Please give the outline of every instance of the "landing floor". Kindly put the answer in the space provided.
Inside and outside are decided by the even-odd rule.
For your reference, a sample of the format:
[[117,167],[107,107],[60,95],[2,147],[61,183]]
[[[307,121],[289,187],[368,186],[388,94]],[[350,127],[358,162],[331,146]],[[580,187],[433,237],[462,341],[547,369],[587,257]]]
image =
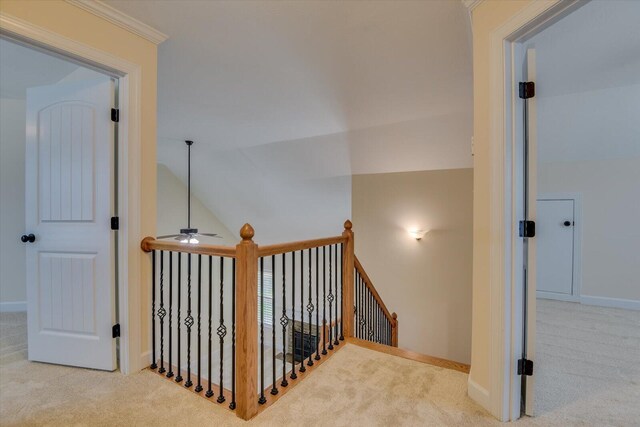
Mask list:
[[[348,344],[315,370],[306,379],[249,423],[242,422],[232,413],[161,378],[155,373],[144,371],[130,376],[30,362],[26,360],[26,318],[24,314],[4,314],[0,315],[0,425],[149,425],[232,426],[236,425],[379,426],[400,425],[413,426],[487,426],[502,425],[466,396],[467,374],[392,356]],[[521,420],[514,425],[589,425],[589,419],[567,418],[565,413],[556,420],[552,412],[538,418]]]

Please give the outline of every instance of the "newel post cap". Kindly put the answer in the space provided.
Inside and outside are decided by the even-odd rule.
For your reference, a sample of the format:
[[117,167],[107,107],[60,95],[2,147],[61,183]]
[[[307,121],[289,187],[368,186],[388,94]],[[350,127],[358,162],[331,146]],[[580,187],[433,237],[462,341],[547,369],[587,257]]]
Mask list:
[[253,228],[250,224],[246,223],[245,223],[241,229],[240,231],[240,235],[243,241],[251,241],[254,236],[255,232]]
[[351,230],[353,225],[351,221],[348,219],[347,219],[344,224],[345,231],[346,230]]
[[397,319],[397,315],[394,311],[392,314],[392,318],[395,320]]

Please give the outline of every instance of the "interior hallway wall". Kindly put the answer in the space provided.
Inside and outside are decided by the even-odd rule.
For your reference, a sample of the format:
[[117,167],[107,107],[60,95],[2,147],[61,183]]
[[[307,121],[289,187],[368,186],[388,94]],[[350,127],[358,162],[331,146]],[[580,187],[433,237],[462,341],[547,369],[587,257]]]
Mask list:
[[540,164],[538,168],[538,193],[571,192],[582,193],[582,277],[581,296],[587,296],[633,300],[640,302],[640,265],[637,245],[640,240],[640,229],[632,226],[640,216],[640,157],[547,163]]
[[[455,169],[449,170],[363,175],[353,176],[352,205],[356,253],[389,310],[397,312],[399,323],[399,347],[430,355],[466,363],[471,361],[471,313],[473,217],[473,169]],[[409,235],[407,230],[412,228],[431,230],[418,242]]]
[[7,310],[26,309],[26,293],[25,278],[26,258],[25,244],[18,239],[25,231],[25,201],[24,197],[25,179],[25,138],[26,104],[24,99],[17,99],[1,98],[0,103],[0,311]]

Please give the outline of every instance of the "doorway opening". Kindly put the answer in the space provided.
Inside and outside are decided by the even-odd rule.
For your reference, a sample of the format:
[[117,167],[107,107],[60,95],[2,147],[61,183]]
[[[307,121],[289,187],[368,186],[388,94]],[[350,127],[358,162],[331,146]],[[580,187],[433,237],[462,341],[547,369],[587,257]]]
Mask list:
[[557,418],[579,413],[594,424],[632,424],[640,415],[636,407],[637,394],[632,391],[640,376],[635,361],[640,351],[640,262],[635,248],[640,232],[630,225],[640,214],[640,133],[640,63],[635,53],[640,47],[640,34],[634,23],[640,15],[640,5],[636,2],[587,2],[558,19],[548,22],[513,45],[512,64],[507,68],[515,84],[529,82],[535,84],[535,96],[524,99],[516,93],[512,100],[514,191],[515,218],[535,222],[535,232],[518,236],[513,242],[514,296],[521,305],[514,312],[514,353],[520,361],[534,364],[531,372],[519,371],[511,391],[512,411],[522,403],[523,414]]
[[118,341],[113,327],[118,324],[119,258],[117,229],[118,205],[118,76],[3,36],[0,40],[1,162],[2,248],[0,282],[0,309],[3,326],[9,325],[13,333],[12,356],[5,360],[20,359],[113,371],[118,367]]

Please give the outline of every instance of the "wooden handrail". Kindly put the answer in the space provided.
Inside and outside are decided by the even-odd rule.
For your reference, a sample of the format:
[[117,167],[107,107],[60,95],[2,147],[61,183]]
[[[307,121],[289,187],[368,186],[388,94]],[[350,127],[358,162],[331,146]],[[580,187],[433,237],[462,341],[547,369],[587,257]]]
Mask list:
[[145,237],[141,243],[141,249],[146,252],[156,250],[180,252],[206,255],[236,258],[236,248],[234,247],[204,244],[197,244],[197,245],[175,241],[158,240],[152,237]]
[[397,317],[396,313],[392,313],[389,311],[378,293],[371,280],[368,276],[359,260],[355,256],[355,267],[358,272],[363,279],[365,284],[374,297],[376,301],[382,309],[385,316],[389,321],[395,329],[397,326]]
[[258,247],[258,256],[263,257],[308,249],[342,243],[346,243],[348,238],[341,236],[334,236],[336,237],[331,237],[309,240],[292,242],[261,246]]

